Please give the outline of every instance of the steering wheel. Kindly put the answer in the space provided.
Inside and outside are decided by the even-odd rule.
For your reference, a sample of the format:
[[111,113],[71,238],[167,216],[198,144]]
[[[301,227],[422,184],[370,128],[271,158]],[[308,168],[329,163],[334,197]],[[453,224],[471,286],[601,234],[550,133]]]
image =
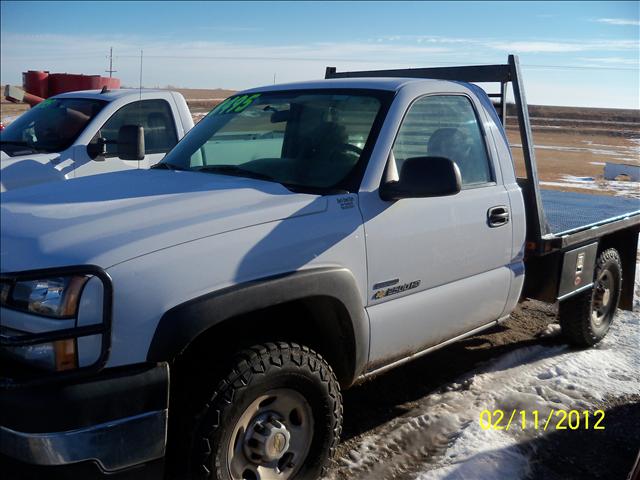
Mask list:
[[341,144],[340,144],[334,148],[334,152],[337,151],[344,151],[352,153],[359,155],[358,156],[362,154],[363,151],[364,150],[354,145],[347,143],[343,143]]

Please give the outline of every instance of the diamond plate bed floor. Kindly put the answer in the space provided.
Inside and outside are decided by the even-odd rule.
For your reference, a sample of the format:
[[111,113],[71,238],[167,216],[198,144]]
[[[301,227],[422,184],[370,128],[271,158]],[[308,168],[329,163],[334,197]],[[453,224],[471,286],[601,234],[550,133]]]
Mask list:
[[587,194],[549,190],[541,190],[542,201],[547,221],[553,234],[559,235],[582,229],[591,225],[604,223],[608,220],[619,219],[633,212],[640,213],[640,200],[626,197]]

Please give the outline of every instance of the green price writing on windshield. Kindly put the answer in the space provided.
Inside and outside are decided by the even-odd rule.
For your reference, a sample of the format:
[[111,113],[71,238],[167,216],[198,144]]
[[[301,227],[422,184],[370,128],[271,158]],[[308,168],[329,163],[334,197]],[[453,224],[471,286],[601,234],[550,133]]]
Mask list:
[[38,104],[36,107],[41,108],[45,108],[54,107],[55,105],[55,100],[53,99],[46,99]]
[[239,113],[243,111],[255,101],[261,94],[257,94],[249,95],[244,95],[236,97],[231,97],[227,99],[214,108],[208,115],[217,115],[231,113]]

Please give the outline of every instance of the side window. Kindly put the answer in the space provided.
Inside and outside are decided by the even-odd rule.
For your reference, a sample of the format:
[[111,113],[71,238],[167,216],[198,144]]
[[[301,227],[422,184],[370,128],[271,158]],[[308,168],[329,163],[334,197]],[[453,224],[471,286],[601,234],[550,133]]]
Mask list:
[[108,141],[106,147],[108,157],[116,156],[117,146],[116,144],[120,127],[124,125],[140,125],[144,128],[145,153],[149,154],[158,153],[167,153],[177,142],[177,135],[174,121],[170,106],[165,100],[142,100],[127,105],[118,110],[101,128],[97,135],[104,138]]
[[394,145],[393,150],[399,173],[405,159],[413,157],[430,156],[444,157],[456,162],[461,171],[463,188],[467,186],[479,185],[493,181],[486,146],[473,108],[469,99],[463,96],[427,96],[415,102],[410,108],[402,124]]

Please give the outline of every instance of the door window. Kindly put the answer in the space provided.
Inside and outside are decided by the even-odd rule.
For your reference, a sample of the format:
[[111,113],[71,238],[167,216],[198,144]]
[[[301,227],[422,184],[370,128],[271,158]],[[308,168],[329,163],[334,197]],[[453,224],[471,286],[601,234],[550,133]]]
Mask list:
[[463,188],[494,182],[485,143],[473,106],[467,97],[458,95],[447,96],[427,96],[420,99],[411,106],[400,129],[393,148],[393,152],[399,172],[405,159],[415,157],[444,157],[456,162],[461,172]]
[[126,105],[118,110],[102,127],[94,140],[101,137],[107,140],[106,151],[106,157],[112,157],[117,156],[117,141],[119,129],[124,125],[140,125],[144,128],[145,154],[166,153],[177,143],[177,136],[171,108],[165,100],[143,100]]

